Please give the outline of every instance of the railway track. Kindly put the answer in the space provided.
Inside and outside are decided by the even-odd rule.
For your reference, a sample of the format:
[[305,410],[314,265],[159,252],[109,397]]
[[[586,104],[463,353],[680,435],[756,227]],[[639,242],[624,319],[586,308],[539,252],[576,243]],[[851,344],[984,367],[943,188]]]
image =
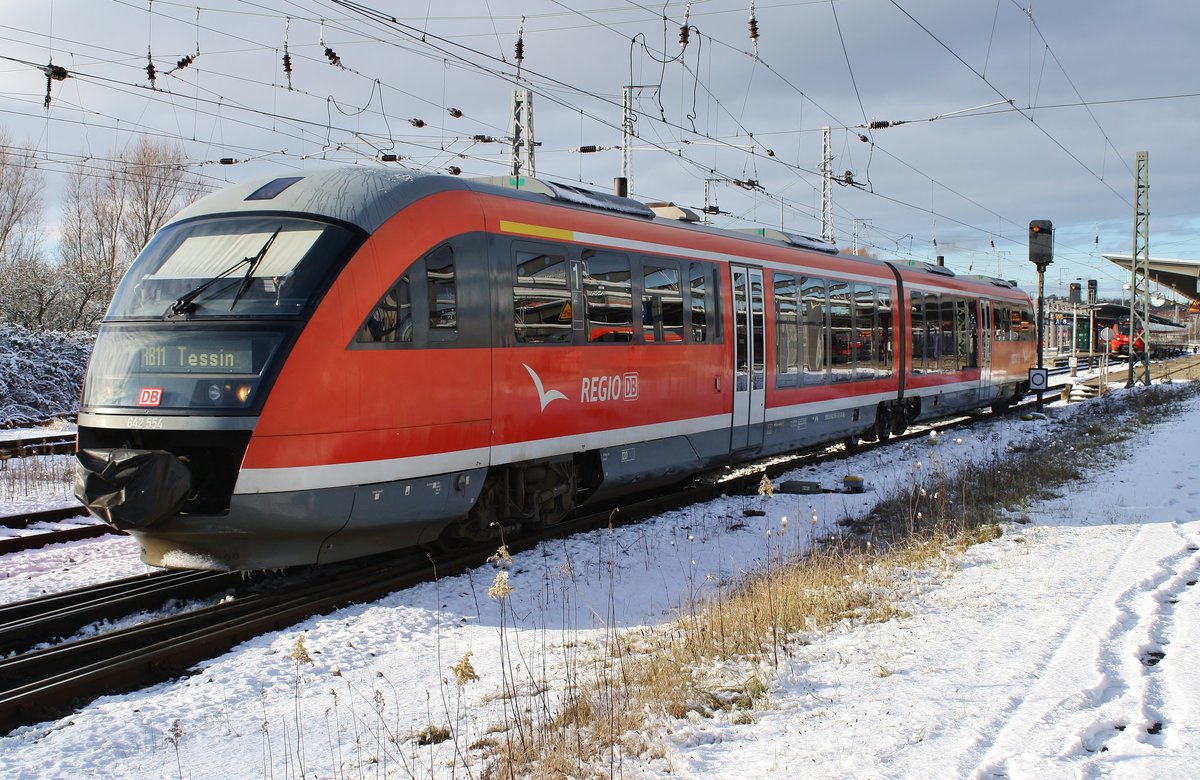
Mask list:
[[25,436],[21,438],[0,440],[0,460],[15,457],[25,457],[41,455],[72,454],[75,448],[76,436],[73,432],[68,434],[39,434]]
[[[96,522],[71,524],[67,527],[36,529],[31,533],[0,537],[0,555],[44,547],[50,544],[100,537],[118,532],[104,524]],[[66,507],[25,513],[13,516],[0,517],[0,527],[25,530],[43,523],[59,523],[76,519],[83,520],[89,517],[82,507]]]
[[[193,665],[223,653],[243,641],[349,604],[373,600],[433,578],[432,563],[420,553],[409,553],[376,561],[341,564],[281,576],[271,583],[238,586],[234,594],[210,605],[106,633],[0,659],[0,733],[71,712],[77,704],[105,694],[126,691],[184,674]],[[436,573],[442,577],[480,564],[478,549],[441,560]],[[230,582],[241,577],[241,572],[184,572],[187,586],[199,588],[205,574],[212,578],[209,587],[230,587]],[[26,644],[43,630],[29,622],[17,622],[8,643]],[[178,583],[134,597],[144,603],[178,598]],[[84,595],[92,604],[107,597]],[[34,605],[9,605],[26,611]],[[103,587],[120,589],[118,582]]]

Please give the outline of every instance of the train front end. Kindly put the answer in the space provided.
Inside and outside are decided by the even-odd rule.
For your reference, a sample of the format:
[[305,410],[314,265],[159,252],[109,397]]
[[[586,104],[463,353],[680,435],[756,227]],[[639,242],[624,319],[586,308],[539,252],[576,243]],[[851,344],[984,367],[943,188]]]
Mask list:
[[[327,285],[363,239],[354,228],[331,220],[266,209],[204,214],[175,221],[160,230],[127,271],[100,328],[85,381],[79,416],[76,495],[95,516],[139,539],[145,562],[166,567],[229,569],[265,568],[316,560],[322,539],[332,532],[317,499],[274,501],[270,495],[235,495],[240,466],[275,378]],[[248,538],[278,538],[275,544],[245,544]]]

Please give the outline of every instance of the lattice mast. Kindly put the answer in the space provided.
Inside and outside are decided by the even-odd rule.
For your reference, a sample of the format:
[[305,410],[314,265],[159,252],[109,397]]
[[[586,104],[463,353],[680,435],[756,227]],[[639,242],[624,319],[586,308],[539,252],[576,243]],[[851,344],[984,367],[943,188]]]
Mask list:
[[[518,178],[523,175],[531,178],[536,177],[535,146],[533,122],[532,93],[527,89],[518,86],[514,91],[510,117],[509,138],[511,144],[510,151],[510,175]],[[524,54],[523,30],[525,19],[522,15],[515,47],[516,79],[520,83]]]
[[832,184],[832,168],[833,162],[832,151],[831,130],[830,126],[823,126],[822,131],[821,186],[821,238],[830,243],[834,243]]
[[510,163],[510,175],[517,177],[523,176],[536,177],[534,129],[533,122],[532,93],[524,88],[514,89],[509,134],[511,140]]
[[[1128,387],[1140,383],[1150,386],[1150,327],[1149,308],[1150,292],[1149,255],[1148,152],[1138,152],[1136,158],[1135,209],[1133,239],[1133,252],[1131,260],[1131,294],[1129,318],[1130,326]],[[1135,346],[1139,338],[1142,346],[1139,350]]]

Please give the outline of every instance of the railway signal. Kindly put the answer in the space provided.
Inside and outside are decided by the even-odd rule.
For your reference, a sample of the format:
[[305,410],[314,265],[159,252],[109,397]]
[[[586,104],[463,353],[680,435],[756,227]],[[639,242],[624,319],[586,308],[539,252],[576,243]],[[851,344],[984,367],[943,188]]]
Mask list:
[[[1044,288],[1044,275],[1046,266],[1053,262],[1053,228],[1051,220],[1032,220],[1029,224],[1029,260],[1037,267],[1038,275],[1037,320],[1037,369],[1044,369],[1043,358]],[[1030,380],[1030,389],[1037,392],[1037,411],[1042,412],[1042,389],[1033,386],[1037,383],[1031,371]]]
[[1051,220],[1034,220],[1029,223],[1029,260],[1039,268],[1039,273],[1044,272],[1045,267],[1053,262],[1053,229]]

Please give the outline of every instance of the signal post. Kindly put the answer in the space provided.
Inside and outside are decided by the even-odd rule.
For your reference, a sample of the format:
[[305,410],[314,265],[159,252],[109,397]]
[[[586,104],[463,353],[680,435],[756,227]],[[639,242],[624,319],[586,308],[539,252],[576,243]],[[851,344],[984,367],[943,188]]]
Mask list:
[[1046,267],[1053,262],[1053,229],[1051,220],[1032,220],[1029,224],[1029,260],[1037,267],[1038,277],[1037,320],[1037,367],[1029,370],[1029,387],[1037,393],[1036,409],[1040,413],[1043,409],[1043,393],[1048,387],[1048,372],[1044,365],[1044,275]]

